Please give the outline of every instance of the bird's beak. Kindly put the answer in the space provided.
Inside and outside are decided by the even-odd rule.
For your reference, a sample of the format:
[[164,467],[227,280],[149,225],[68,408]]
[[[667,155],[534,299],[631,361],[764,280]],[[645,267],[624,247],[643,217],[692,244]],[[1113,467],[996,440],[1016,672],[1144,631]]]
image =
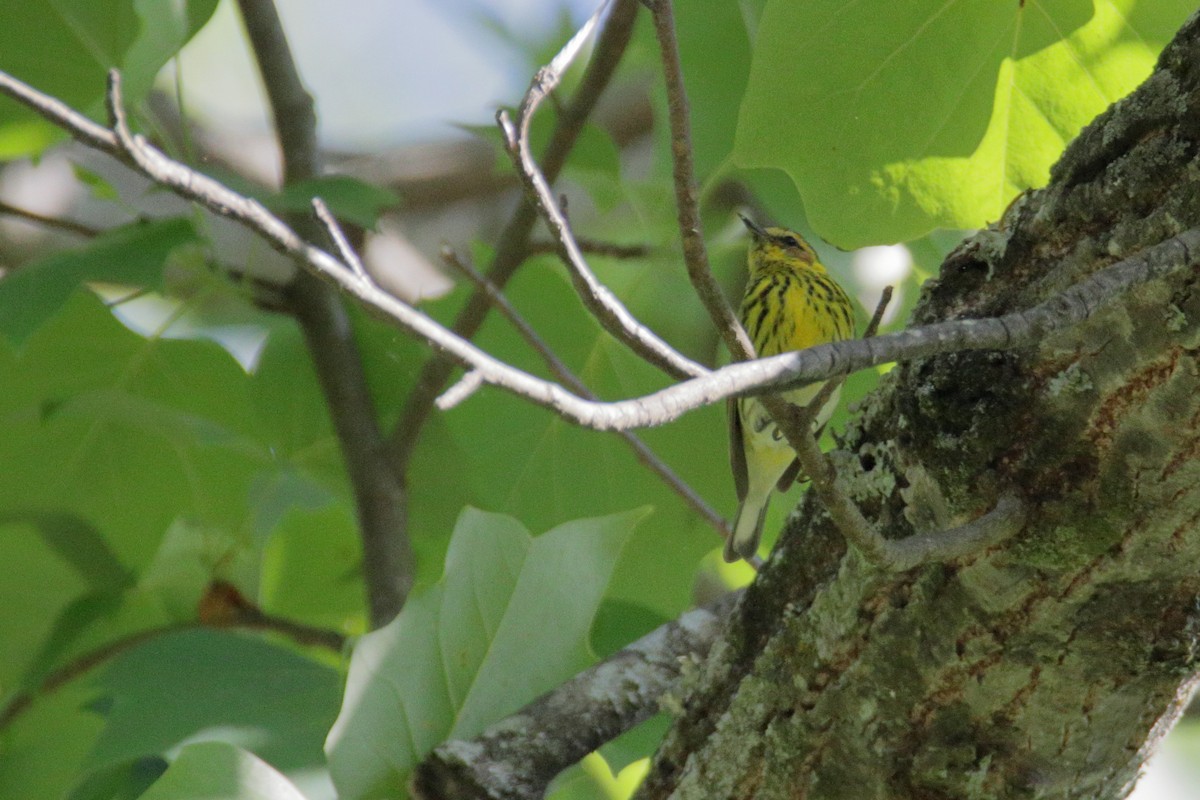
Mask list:
[[739,216],[744,224],[756,239],[760,239],[768,237],[766,231],[753,221],[746,216],[739,213]]

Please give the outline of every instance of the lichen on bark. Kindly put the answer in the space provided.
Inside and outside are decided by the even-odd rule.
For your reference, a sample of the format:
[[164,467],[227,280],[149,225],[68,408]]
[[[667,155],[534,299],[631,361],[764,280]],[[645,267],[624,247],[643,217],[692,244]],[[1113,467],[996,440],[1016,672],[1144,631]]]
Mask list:
[[[835,462],[865,513],[891,538],[962,523],[985,513],[1004,492],[1020,496],[1028,511],[1026,528],[1008,544],[975,558],[893,574],[878,570],[846,547],[815,500],[807,498],[790,520],[776,551],[734,615],[728,634],[691,681],[681,715],[664,741],[640,798],[1019,798],[1122,798],[1195,682],[1200,654],[1200,291],[1192,269],[1142,287],[1094,314],[1085,324],[1012,353],[964,352],[904,363],[888,374],[841,438]],[[1114,261],[1200,224],[1200,20],[1192,18],[1164,52],[1155,73],[1135,93],[1107,110],[1070,145],[1045,188],[1022,197],[998,224],[963,242],[923,291],[914,322],[989,316],[1032,306]]]

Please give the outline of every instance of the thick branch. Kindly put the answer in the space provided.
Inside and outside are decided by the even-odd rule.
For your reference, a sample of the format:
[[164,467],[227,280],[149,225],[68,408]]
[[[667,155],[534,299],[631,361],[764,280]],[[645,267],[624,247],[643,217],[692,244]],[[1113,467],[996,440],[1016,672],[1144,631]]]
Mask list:
[[[353,487],[363,551],[363,568],[372,625],[378,627],[392,619],[401,607],[413,582],[414,564],[405,524],[405,491],[387,454],[348,313],[334,290],[308,270],[301,270],[290,288],[291,308],[302,330],[317,373]],[[313,101],[301,80],[272,0],[239,0],[239,6],[271,105],[282,152],[286,183],[314,178],[321,173]],[[321,231],[306,217],[295,216],[291,223],[307,241],[317,241]]]
[[319,176],[321,169],[316,129],[317,121],[314,101],[301,80],[274,3],[269,0],[238,0],[239,8],[269,101],[282,154],[285,185]]
[[[988,499],[1014,494],[1030,507],[1025,530],[1014,542],[967,563],[896,572],[878,570],[847,550],[817,499],[802,503],[719,648],[715,648],[640,792],[641,798],[783,798],[802,793],[813,800],[853,797],[923,798],[1124,797],[1196,673],[1200,407],[1197,355],[1200,313],[1195,271],[1197,208],[1200,18],[1192,17],[1143,87],[1098,118],[1068,149],[1046,189],[1025,195],[996,230],[984,232],[946,261],[938,281],[926,283],[917,317],[924,321],[1026,310],[994,319],[949,323],[1023,352],[958,353],[899,365],[867,400],[840,442],[850,494],[891,539],[919,542],[924,532],[973,517]],[[912,331],[862,346],[903,342]]]
[[413,780],[414,797],[426,800],[530,800],[542,797],[552,777],[606,742],[657,713],[662,698],[675,689],[688,664],[703,660],[724,627],[724,620],[741,593],[733,593],[722,598],[709,607],[694,610],[648,634],[601,663],[584,672],[469,741],[449,741],[439,746],[418,768]]

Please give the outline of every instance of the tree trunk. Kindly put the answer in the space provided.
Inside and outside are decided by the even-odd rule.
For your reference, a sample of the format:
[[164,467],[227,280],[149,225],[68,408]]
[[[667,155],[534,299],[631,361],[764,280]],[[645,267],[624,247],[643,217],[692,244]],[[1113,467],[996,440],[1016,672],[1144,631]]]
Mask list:
[[[1028,512],[1025,529],[1006,545],[976,558],[891,574],[873,568],[847,547],[812,497],[794,515],[773,557],[734,614],[728,634],[682,693],[683,713],[665,739],[640,797],[805,799],[1123,798],[1148,755],[1178,715],[1198,674],[1200,643],[1200,297],[1194,268],[1141,288],[1097,312],[1083,325],[1022,351],[958,353],[899,365],[866,402],[834,457],[853,497],[890,538],[947,528],[983,515],[1004,493],[1020,497]],[[963,242],[925,289],[914,322],[990,316],[1032,306],[1106,265],[1200,224],[1200,19],[1193,17],[1164,52],[1152,78],[1085,129],[1053,170],[1049,187],[1020,197],[998,225]]]

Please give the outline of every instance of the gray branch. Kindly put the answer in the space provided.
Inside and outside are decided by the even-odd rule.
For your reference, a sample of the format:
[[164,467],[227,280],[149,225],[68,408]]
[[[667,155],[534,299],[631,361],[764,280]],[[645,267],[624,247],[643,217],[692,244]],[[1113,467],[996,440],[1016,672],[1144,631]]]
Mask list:
[[259,203],[165,156],[139,136],[130,136],[121,144],[115,134],[0,71],[0,92],[22,102],[91,146],[114,155],[160,185],[254,231],[273,248],[296,259],[370,310],[428,345],[459,366],[479,371],[485,382],[548,409],[575,424],[599,430],[626,430],[668,423],[693,410],[733,397],[779,391],[893,362],[967,350],[1005,350],[1034,345],[1052,333],[1078,324],[1134,287],[1194,265],[1193,249],[1200,248],[1200,228],[1191,229],[1102,269],[1054,297],[1027,310],[990,318],[946,321],[868,339],[837,342],[748,362],[736,363],[640,397],[612,402],[592,401],[572,393],[560,385],[505,364],[368,281],[361,280],[348,265],[321,249],[309,244]]
[[668,0],[646,0],[645,4],[651,10],[662,63],[667,96],[674,183],[678,221],[686,268],[691,282],[735,361],[754,359],[754,347],[712,274],[704,241],[690,132],[689,105],[684,84],[673,15],[672,2]]
[[[638,7],[637,0],[616,0],[574,95],[560,110],[540,165],[547,180],[552,183],[560,172],[583,127],[609,83],[630,42]],[[407,401],[402,415],[389,436],[389,451],[401,472],[406,471],[421,431],[456,362],[435,356],[425,364]],[[500,236],[487,273],[489,284],[502,289],[528,255],[530,235],[538,217],[537,209],[529,202],[520,202]],[[476,291],[458,314],[452,329],[459,336],[468,340],[479,330],[491,306],[482,292]]]
[[613,293],[599,281],[589,267],[548,182],[535,161],[530,146],[530,124],[539,106],[560,81],[563,73],[592,32],[606,8],[605,3],[560,51],[550,64],[538,70],[520,105],[515,122],[502,109],[496,118],[504,135],[506,146],[518,172],[522,177],[532,201],[539,209],[558,246],[560,258],[566,266],[577,293],[588,309],[608,332],[648,362],[675,378],[693,377],[709,373],[706,368],[682,355],[636,319]]
[[[595,401],[596,397],[570,368],[560,360],[549,346],[511,304],[503,293],[491,284],[472,265],[447,248],[443,253],[443,259],[450,265],[459,270],[484,292],[500,314],[511,324],[521,337],[540,356],[552,375],[571,391],[586,399]],[[690,507],[702,517],[724,538],[731,533],[726,519],[715,510],[685,481],[667,464],[658,457],[642,439],[630,431],[617,431],[618,435],[626,442],[639,462],[656,475]]]
[[661,698],[675,689],[690,663],[702,661],[723,629],[728,614],[741,592],[724,596],[709,607],[693,610],[648,634],[606,660],[575,677],[469,741],[450,740],[437,747],[416,770],[412,783],[413,796],[422,800],[532,800],[542,797],[552,777],[611,739],[657,713]]
[[[404,486],[385,453],[384,440],[348,312],[336,291],[307,270],[301,270],[289,288],[290,306],[301,329],[314,366],[347,469],[354,496],[363,556],[363,572],[372,627],[380,627],[398,613],[413,583],[414,561],[407,533]],[[312,179],[321,173],[313,99],[303,85],[273,0],[239,0],[239,7],[272,111],[282,156],[285,183]],[[309,218],[296,215],[291,220],[297,231],[308,241],[317,241],[324,231]]]

